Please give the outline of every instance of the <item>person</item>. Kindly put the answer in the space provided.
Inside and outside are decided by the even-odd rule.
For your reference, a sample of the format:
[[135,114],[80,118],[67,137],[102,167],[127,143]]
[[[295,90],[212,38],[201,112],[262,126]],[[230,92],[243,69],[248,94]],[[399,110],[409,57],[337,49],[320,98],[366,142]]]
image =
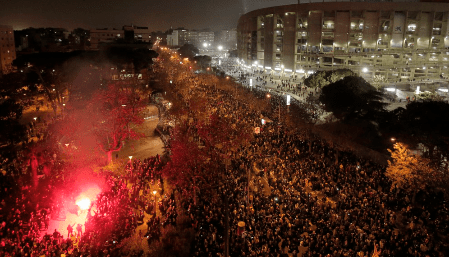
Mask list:
[[79,236],[80,238],[82,235],[82,225],[81,224],[77,224],[77,225],[76,229]]
[[68,231],[68,235],[67,238],[71,237],[69,236],[73,234],[73,226],[75,225],[72,225],[68,224],[67,231]]
[[60,233],[55,229],[53,233],[53,239],[56,243],[60,243],[59,242]]

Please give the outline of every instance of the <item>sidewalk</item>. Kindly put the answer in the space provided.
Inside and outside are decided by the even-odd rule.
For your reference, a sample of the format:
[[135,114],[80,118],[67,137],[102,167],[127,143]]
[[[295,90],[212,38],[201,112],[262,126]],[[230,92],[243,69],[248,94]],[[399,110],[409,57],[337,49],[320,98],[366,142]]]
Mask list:
[[[309,93],[316,91],[312,88],[308,88],[300,92],[304,94],[301,96],[281,89],[277,89],[277,86],[282,84],[280,80],[287,80],[291,78],[287,76],[280,77],[279,75],[272,76],[274,80],[270,81],[270,73],[255,74],[250,71],[244,70],[240,70],[236,72],[224,69],[227,74],[238,80],[239,78],[239,73],[245,74],[248,73],[251,75],[245,77],[245,80],[240,82],[243,86],[250,87],[250,79],[252,79],[252,87],[254,88],[259,87],[267,91],[273,91],[282,94],[287,94],[299,101],[305,101]],[[390,111],[400,107],[405,108],[407,103],[406,99],[407,95],[411,100],[414,95],[414,91],[401,91],[398,97],[396,102],[390,102],[385,97],[384,102],[388,104],[385,108]],[[292,81],[286,82],[294,85],[299,84],[304,80],[301,78],[297,78]],[[268,76],[268,79],[264,79],[261,81],[256,81],[256,78],[265,76]],[[266,85],[262,85],[265,81]],[[400,98],[401,102],[398,102]]]

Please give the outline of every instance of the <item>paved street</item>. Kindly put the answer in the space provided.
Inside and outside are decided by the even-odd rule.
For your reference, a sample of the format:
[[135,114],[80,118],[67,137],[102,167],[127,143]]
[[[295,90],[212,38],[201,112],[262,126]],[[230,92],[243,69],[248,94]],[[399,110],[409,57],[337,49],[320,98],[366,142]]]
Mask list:
[[[283,84],[282,82],[295,85],[300,83],[304,80],[300,77],[292,77],[286,74],[282,75],[277,72],[262,73],[262,74],[257,71],[253,73],[253,70],[245,68],[241,69],[237,66],[221,66],[220,68],[224,70],[226,74],[231,76],[243,85],[249,87],[251,83],[253,88],[259,87],[269,91],[274,91],[280,93],[290,94],[294,98],[299,101],[305,101],[309,93],[314,91],[314,89],[308,88],[302,91],[303,95],[293,94],[290,90],[282,89],[278,89],[278,86]],[[393,110],[400,107],[405,108],[407,103],[406,98],[412,99],[416,95],[414,91],[399,90],[412,83],[418,85],[420,82],[400,82],[395,84],[398,89],[396,101],[393,102],[385,100],[388,104],[386,107],[387,110]],[[242,81],[240,81],[240,74],[250,74]],[[441,81],[433,81],[436,83],[448,83],[442,79]],[[256,79],[265,76],[268,78],[257,81]]]

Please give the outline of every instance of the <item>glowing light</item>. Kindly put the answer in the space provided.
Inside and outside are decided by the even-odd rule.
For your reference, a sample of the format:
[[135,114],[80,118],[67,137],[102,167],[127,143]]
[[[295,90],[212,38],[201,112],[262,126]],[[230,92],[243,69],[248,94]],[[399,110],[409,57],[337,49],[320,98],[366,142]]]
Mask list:
[[362,72],[366,73],[367,71],[368,73],[368,69],[366,67],[362,69]]
[[386,88],[386,90],[390,92],[394,92],[395,90],[395,88]]
[[76,202],[76,206],[77,204],[81,210],[85,210],[89,209],[91,202],[89,198],[84,198],[79,200]]

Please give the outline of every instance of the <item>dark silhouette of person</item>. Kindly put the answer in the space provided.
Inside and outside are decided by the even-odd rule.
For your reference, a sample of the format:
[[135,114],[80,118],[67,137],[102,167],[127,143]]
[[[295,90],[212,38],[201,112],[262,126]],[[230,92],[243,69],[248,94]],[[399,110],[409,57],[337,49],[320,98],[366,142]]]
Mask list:
[[82,235],[82,225],[81,224],[77,224],[77,225],[76,229],[79,236],[81,237]]
[[68,237],[69,239],[70,235],[74,234],[73,233],[73,226],[75,225],[71,225],[69,224],[67,228],[68,234],[67,238]]

